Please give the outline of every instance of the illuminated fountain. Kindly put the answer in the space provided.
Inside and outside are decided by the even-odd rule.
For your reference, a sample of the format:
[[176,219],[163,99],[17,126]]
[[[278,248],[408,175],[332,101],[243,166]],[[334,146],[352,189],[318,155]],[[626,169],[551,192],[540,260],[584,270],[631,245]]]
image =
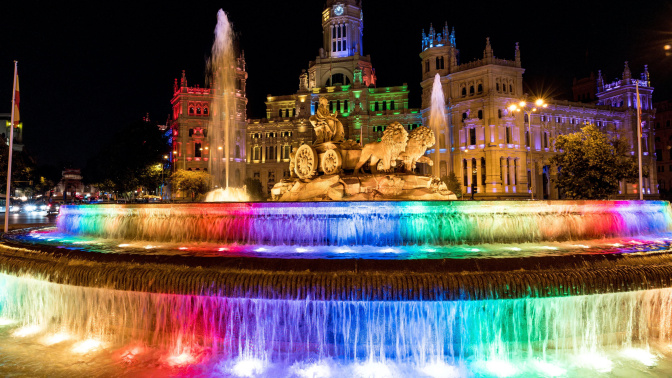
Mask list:
[[197,371],[243,376],[373,376],[387,372],[394,376],[447,376],[471,373],[498,376],[529,374],[548,376],[607,371],[659,365],[672,338],[672,267],[670,255],[672,215],[668,202],[570,202],[394,202],[245,203],[64,206],[55,229],[25,231],[9,235],[0,248],[0,340],[20,357],[27,340],[77,358],[107,351],[117,364],[102,358],[100,372],[151,368],[156,374]]
[[[554,201],[524,202],[399,201],[230,203],[63,206],[55,228],[24,230],[6,235],[0,244],[0,375],[182,376],[363,377],[411,376],[440,377],[467,376],[588,376],[610,372],[623,377],[641,374],[668,376],[672,371],[668,358],[672,352],[672,211],[667,201]],[[315,175],[318,152],[338,161],[335,151],[357,151],[356,166],[363,167],[363,152],[380,153],[372,147],[356,150],[345,141],[331,140],[334,148],[307,152],[305,175]],[[399,157],[410,167],[420,159],[409,152],[410,142],[401,139]]]
[[212,47],[212,56],[208,64],[208,68],[214,88],[214,95],[211,101],[211,112],[209,130],[210,153],[209,168],[213,181],[212,185],[215,189],[206,195],[206,202],[235,201],[248,201],[249,197],[244,188],[238,188],[230,186],[230,178],[232,154],[232,144],[235,138],[235,132],[237,120],[237,102],[235,85],[237,65],[233,43],[234,39],[232,27],[225,12],[220,9],[217,15],[218,22],[215,31],[215,40]]

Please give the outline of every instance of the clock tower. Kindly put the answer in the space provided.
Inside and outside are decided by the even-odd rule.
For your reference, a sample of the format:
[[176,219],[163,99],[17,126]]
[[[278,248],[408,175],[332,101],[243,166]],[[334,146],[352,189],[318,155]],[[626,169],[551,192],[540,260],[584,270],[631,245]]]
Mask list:
[[353,56],[357,53],[363,56],[362,49],[363,15],[361,8],[361,0],[328,0],[322,14],[322,20],[324,49],[328,57],[337,58]]

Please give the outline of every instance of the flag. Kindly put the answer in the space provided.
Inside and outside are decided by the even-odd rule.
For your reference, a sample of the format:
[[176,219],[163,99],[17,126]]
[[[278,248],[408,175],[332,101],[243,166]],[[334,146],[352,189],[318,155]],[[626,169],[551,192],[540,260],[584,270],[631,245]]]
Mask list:
[[14,127],[18,127],[20,121],[19,104],[20,97],[19,94],[19,81],[18,76],[17,74],[15,81],[16,80],[15,100],[14,109]]

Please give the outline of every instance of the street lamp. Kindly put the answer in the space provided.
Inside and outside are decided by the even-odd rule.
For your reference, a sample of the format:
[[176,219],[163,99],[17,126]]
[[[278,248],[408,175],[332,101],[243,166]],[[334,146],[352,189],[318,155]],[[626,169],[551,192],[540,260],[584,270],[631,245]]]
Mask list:
[[168,159],[169,158],[168,155],[163,155],[163,160],[161,166],[161,179],[162,183],[161,188],[161,198],[163,201],[164,197],[164,185],[165,187],[164,177],[165,163]]
[[[532,147],[531,118],[532,114],[540,108],[547,108],[548,106],[543,99],[539,98],[535,100],[533,105],[529,104],[525,101],[521,101],[516,104],[512,104],[507,108],[512,112],[521,112],[521,110],[528,119],[527,126],[527,135],[526,139],[528,159],[527,165],[530,172],[530,180],[529,184],[530,188],[531,199],[534,200],[534,193],[535,189],[533,184],[534,182],[534,172],[533,167],[529,166],[532,164]],[[525,123],[525,118],[522,119]]]

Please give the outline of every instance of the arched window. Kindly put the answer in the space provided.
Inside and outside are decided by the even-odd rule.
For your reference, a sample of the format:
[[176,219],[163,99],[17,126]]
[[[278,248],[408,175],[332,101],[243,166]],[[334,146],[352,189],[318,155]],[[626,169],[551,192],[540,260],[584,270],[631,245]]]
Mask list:
[[496,83],[496,90],[499,91],[500,91],[500,84],[498,83]]
[[396,108],[395,109],[395,104],[394,100],[391,100],[390,103],[390,108],[391,110],[395,110]]
[[194,114],[194,109],[195,108],[191,107],[189,109],[189,114],[192,115]]
[[436,57],[435,60],[435,64],[436,70],[438,70],[442,67],[440,67],[440,62],[439,57]]
[[283,110],[281,109],[279,109],[278,114],[279,117],[282,117],[283,115]]
[[196,114],[199,115],[201,115],[202,110],[201,109],[199,106],[196,110]]
[[509,84],[509,92],[512,93],[513,93],[513,88],[511,84]]
[[463,87],[462,90],[462,97],[466,97],[467,95],[467,91],[466,87]]
[[524,122],[528,123],[529,122],[529,118],[528,114],[524,114]]
[[472,86],[474,85],[470,86],[469,94],[472,95],[474,95],[475,91],[474,90],[474,86]]
[[387,103],[388,102],[384,101],[383,100],[382,105],[383,110],[387,110],[388,109],[387,107]]
[[334,86],[339,84],[342,85],[348,85],[351,83],[349,77],[343,74],[339,73],[331,76],[327,82],[327,86]]
[[203,114],[206,115],[210,114],[209,113],[209,111],[207,107],[206,106],[203,110]]
[[483,86],[482,84],[478,84],[477,90],[479,94],[483,92]]
[[502,116],[502,110],[500,109],[498,109],[498,118],[500,118],[501,120]]
[[467,117],[467,113],[465,112],[463,112],[462,115],[462,120],[464,121]]

